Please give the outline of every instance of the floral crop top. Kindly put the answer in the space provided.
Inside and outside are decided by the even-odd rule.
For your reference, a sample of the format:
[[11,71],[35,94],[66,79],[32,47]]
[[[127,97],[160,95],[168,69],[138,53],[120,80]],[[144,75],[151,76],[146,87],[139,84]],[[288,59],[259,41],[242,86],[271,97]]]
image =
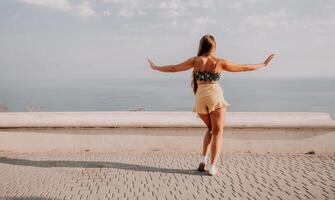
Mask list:
[[195,71],[195,76],[196,80],[203,81],[216,81],[220,79],[220,74],[219,72],[209,71]]
[[197,71],[193,72],[195,73],[195,79],[201,81],[218,81],[220,78],[220,72],[214,72],[214,70],[218,62],[217,60],[217,62],[211,71]]

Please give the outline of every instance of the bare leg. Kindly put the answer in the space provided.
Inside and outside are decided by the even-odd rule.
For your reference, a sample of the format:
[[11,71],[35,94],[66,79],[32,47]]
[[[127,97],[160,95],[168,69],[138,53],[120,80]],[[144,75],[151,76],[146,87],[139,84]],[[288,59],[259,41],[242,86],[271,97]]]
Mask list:
[[205,156],[209,154],[211,144],[212,134],[210,134],[211,129],[212,131],[212,126],[210,116],[209,114],[199,114],[198,112],[199,117],[203,120],[207,127],[207,130],[205,136],[204,134],[203,143],[203,147],[202,156]]
[[223,133],[224,120],[224,116],[226,108],[224,107],[222,108],[216,109],[216,110],[210,113],[211,120],[212,124],[213,133],[211,147],[211,159],[210,164],[212,165],[216,165],[218,158],[221,152],[222,139]]
[[203,143],[203,150],[202,154],[203,156],[207,156],[210,151],[211,145],[212,135],[210,130],[208,128],[205,135],[204,134]]
[[213,134],[213,141],[211,147],[211,162],[210,160],[211,165],[216,165],[217,161],[221,151],[222,141],[222,139],[223,131],[218,131],[217,133]]

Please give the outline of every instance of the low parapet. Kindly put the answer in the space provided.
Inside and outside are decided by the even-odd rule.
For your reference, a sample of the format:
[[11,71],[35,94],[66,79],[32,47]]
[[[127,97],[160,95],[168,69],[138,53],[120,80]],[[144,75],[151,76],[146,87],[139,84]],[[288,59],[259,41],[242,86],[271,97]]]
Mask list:
[[[166,127],[170,128],[187,127],[206,127],[201,120],[194,112],[169,112],[147,111],[109,111],[107,112],[10,112],[0,113],[0,128],[68,128],[72,127],[85,128],[111,128],[134,127]],[[335,120],[332,120],[329,113],[317,112],[227,112],[225,115],[225,127],[236,128],[250,128],[254,127],[265,128],[277,128],[289,127],[304,128],[335,128]]]
[[[192,151],[201,152],[203,137],[206,132],[206,126],[194,112],[159,112],[137,111],[126,111],[124,112],[30,112],[0,113],[0,151],[27,152],[43,152],[54,151],[58,152],[89,151],[143,151]],[[315,152],[320,153],[335,153],[335,122],[328,113],[312,112],[226,112],[225,117],[225,127],[223,133],[222,151],[228,152],[297,153]]]

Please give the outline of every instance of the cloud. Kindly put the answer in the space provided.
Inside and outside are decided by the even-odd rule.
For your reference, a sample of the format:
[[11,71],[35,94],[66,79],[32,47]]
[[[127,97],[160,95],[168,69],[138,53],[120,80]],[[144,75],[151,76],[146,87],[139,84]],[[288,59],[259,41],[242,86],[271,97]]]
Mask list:
[[242,6],[241,2],[235,2],[229,6],[232,8],[237,9],[243,8],[242,7]]
[[67,11],[72,9],[72,6],[69,0],[21,0],[22,2],[33,5],[38,6],[43,6],[51,8],[60,10]]
[[251,26],[255,27],[266,28],[273,28],[277,26],[282,25],[282,26],[287,24],[287,18],[288,16],[286,8],[282,8],[275,12],[271,13],[268,15],[258,16],[253,15],[246,18],[247,23]]
[[171,0],[169,1],[165,2],[160,2],[156,8],[160,10],[162,18],[163,17],[170,18],[176,18],[187,15],[191,15],[192,14],[190,10],[195,8],[204,9],[208,11],[214,11],[215,9],[214,2],[211,0],[204,0],[200,1],[196,0]]
[[216,22],[216,20],[211,18],[207,16],[206,17],[202,17],[196,18],[193,20],[195,23],[195,25],[200,25],[201,27],[201,25],[205,26],[209,24],[215,24]]
[[[18,0],[26,4],[60,10],[67,12],[75,16],[84,17],[84,18],[94,16],[111,16],[114,12],[118,17],[130,18],[142,15],[146,15],[148,11],[151,14],[157,14],[158,11],[158,16],[165,18],[174,19],[182,17],[187,15],[191,16],[194,14],[192,9],[202,9],[206,12],[211,12],[215,10],[215,5],[213,0],[204,0],[200,1],[196,0],[173,0],[167,1],[145,0],[102,0],[98,1],[90,0]],[[98,10],[95,10],[91,5],[97,5]],[[113,13],[112,11],[108,8],[113,8]]]
[[215,8],[215,7],[216,1],[215,4],[213,0],[204,0],[200,1],[196,0],[189,0],[188,3],[190,6],[191,7],[196,7],[204,9],[210,9]]
[[134,36],[122,35],[115,35],[111,36],[105,36],[99,37],[99,39],[104,40],[138,40],[139,38],[138,36]]
[[168,28],[173,29],[177,27],[177,21],[175,20],[172,21],[167,24],[167,26]]
[[161,2],[158,6],[158,10],[159,8],[162,12],[161,11],[161,16],[171,18],[173,18],[185,15],[186,13],[187,15],[187,10],[183,3],[182,2],[177,0],[178,1],[169,1],[168,3],[166,2]]
[[191,23],[187,22],[184,22],[184,26],[191,26],[189,27],[192,34],[196,34],[206,30],[208,27],[209,26],[213,24],[216,24],[216,19],[211,18],[207,16],[205,17],[200,17],[192,19],[192,21]]
[[92,8],[90,4],[90,2],[86,1],[85,1],[79,5],[77,9],[78,9],[78,12],[77,12],[79,16],[83,17],[87,17],[92,16],[95,14],[95,10],[93,9]]
[[148,6],[149,6],[148,2],[144,2],[141,0],[104,0],[104,2],[110,4],[114,4],[111,6],[115,7],[116,10],[118,10],[117,15],[121,17],[129,18],[134,17],[140,15],[144,15],[147,13],[143,10]]
[[90,1],[84,1],[76,5],[72,3],[68,0],[21,0],[21,2],[35,6],[47,7],[47,8],[59,10],[63,11],[68,12],[77,16],[83,17],[87,17],[92,16],[96,14],[95,10],[91,7],[91,5]]
[[335,25],[335,17],[321,18],[316,18],[312,16],[306,17],[300,17],[289,13],[286,8],[282,8],[274,12],[272,12],[267,15],[252,15],[245,18],[245,21],[249,27],[253,28],[257,32],[272,31],[289,33],[294,32],[303,32],[323,34],[329,34],[330,32],[334,32],[334,30],[329,28]]
[[221,1],[217,1],[216,3],[216,7],[223,8],[238,10],[247,9],[249,5],[251,5],[260,1],[258,0],[241,0],[237,1],[233,0],[225,0]]
[[112,14],[110,10],[105,10],[101,12],[102,15],[107,16],[111,16],[111,14]]
[[129,18],[135,16],[140,15],[144,15],[145,13],[144,11],[135,7],[126,7],[122,8],[118,13],[118,16]]

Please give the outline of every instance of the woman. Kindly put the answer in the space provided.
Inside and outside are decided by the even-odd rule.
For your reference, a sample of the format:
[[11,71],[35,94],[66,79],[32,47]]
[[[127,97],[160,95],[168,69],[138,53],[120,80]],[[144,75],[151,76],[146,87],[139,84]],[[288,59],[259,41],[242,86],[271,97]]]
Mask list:
[[225,111],[230,104],[224,100],[223,91],[219,84],[220,75],[221,71],[225,70],[231,72],[252,71],[268,65],[268,64],[274,56],[272,53],[263,63],[255,64],[237,64],[225,59],[216,57],[216,43],[214,37],[211,35],[204,35],[200,41],[197,56],[189,58],[185,61],[179,64],[163,66],[160,67],[156,65],[149,59],[147,59],[152,69],[164,72],[174,72],[185,71],[193,68],[192,79],[192,83],[191,83],[195,97],[195,105],[192,111],[197,113],[207,127],[206,133],[203,139],[203,146],[202,157],[198,169],[200,171],[206,171],[207,156],[210,150],[211,153],[210,164],[207,171],[209,175],[217,175],[216,165],[221,149],[221,145],[223,133],[224,119]]

